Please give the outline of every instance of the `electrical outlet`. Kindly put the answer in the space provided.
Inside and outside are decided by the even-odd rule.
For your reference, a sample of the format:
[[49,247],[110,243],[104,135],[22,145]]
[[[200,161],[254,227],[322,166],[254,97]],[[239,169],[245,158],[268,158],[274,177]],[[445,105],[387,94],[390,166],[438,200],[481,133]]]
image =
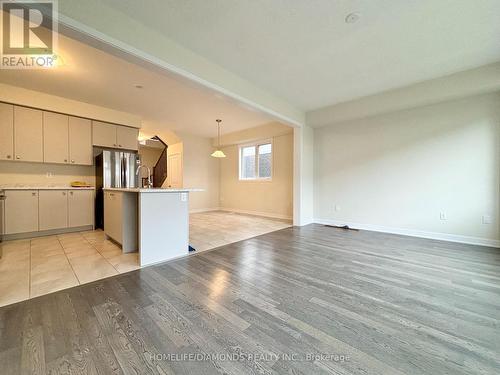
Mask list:
[[182,202],[186,202],[188,197],[188,193],[181,193],[181,200]]
[[492,219],[491,215],[483,215],[482,218],[482,223],[485,224],[492,224]]
[[445,212],[440,212],[440,220],[447,220],[447,217]]
[[52,178],[53,176],[52,172],[46,172],[46,177],[48,178]]
[[340,211],[341,209],[340,205],[335,204],[334,207],[334,211]]

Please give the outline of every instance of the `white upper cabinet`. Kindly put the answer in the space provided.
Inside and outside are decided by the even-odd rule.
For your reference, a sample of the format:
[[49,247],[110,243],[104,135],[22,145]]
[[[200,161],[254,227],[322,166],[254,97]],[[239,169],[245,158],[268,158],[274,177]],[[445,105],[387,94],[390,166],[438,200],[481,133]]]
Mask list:
[[43,112],[43,127],[44,131],[43,135],[44,143],[44,162],[69,164],[92,165],[92,129],[90,120],[66,115],[49,112]]
[[93,145],[95,146],[110,147],[115,148],[117,147],[116,138],[116,125],[98,121],[92,121],[93,141]]
[[117,144],[119,148],[131,150],[138,150],[138,129],[127,127],[121,126],[117,126]]
[[68,130],[68,116],[66,115],[50,112],[43,112],[43,136],[44,162],[51,163],[61,163],[65,164],[69,162]]
[[14,140],[15,160],[23,161],[42,162],[43,160],[43,128],[42,111],[29,108],[14,106]]
[[2,103],[0,103],[0,160],[12,160],[14,153],[14,109],[13,105]]
[[130,150],[138,150],[138,129],[136,128],[87,119],[74,116],[9,104],[0,102],[0,160],[7,160],[81,165],[93,165],[93,146]]
[[71,164],[88,165],[92,165],[93,154],[92,149],[92,129],[91,120],[69,116],[69,161]]
[[138,150],[138,129],[134,128],[97,121],[92,121],[93,125],[93,145],[112,148],[118,148],[130,150]]

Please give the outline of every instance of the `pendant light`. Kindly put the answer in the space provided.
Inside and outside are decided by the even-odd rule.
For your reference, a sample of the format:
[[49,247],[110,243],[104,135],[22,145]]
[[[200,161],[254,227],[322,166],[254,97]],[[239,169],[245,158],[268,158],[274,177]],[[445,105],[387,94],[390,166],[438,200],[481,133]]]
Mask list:
[[225,158],[226,156],[222,150],[220,148],[220,124],[222,120],[218,119],[216,119],[217,124],[218,128],[218,145],[216,151],[214,151],[211,155],[212,157],[219,158]]

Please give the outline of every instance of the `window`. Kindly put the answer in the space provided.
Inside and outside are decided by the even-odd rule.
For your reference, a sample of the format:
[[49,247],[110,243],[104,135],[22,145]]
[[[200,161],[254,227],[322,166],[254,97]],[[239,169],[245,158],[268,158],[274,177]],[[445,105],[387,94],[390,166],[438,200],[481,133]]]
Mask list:
[[272,177],[272,144],[268,142],[258,144],[241,146],[240,149],[240,180],[255,180],[259,179],[264,180],[270,180]]

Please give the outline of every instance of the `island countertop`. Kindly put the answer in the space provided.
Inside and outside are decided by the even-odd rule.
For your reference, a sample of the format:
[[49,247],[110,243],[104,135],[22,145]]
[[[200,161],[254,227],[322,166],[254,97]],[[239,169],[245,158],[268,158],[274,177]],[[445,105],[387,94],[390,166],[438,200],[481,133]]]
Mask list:
[[205,189],[189,188],[103,188],[103,190],[108,191],[128,192],[137,193],[182,193],[197,192],[201,192]]
[[95,190],[95,187],[91,186],[79,187],[75,187],[68,185],[43,185],[17,184],[13,184],[9,185],[5,184],[6,185],[0,185],[0,190]]

